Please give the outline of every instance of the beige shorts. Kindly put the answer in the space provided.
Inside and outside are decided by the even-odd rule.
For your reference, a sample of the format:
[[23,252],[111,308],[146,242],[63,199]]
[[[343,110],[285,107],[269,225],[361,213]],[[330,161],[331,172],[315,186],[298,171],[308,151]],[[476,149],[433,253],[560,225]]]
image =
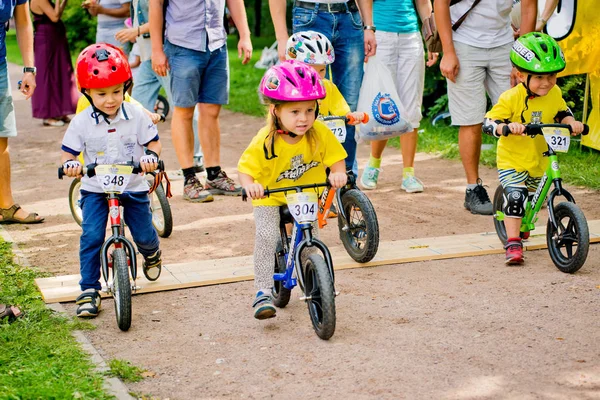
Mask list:
[[510,76],[512,69],[509,57],[512,43],[488,49],[476,47],[454,41],[455,50],[460,64],[459,72],[456,78],[456,83],[447,80],[449,108],[453,125],[464,126],[482,124],[487,106],[486,91],[494,105],[502,93],[510,88]]
[[418,128],[422,117],[421,111],[424,87],[425,67],[423,42],[420,33],[396,33],[381,31],[376,31],[377,49],[377,58],[390,69],[400,101],[399,110],[402,118],[411,123],[413,128]]

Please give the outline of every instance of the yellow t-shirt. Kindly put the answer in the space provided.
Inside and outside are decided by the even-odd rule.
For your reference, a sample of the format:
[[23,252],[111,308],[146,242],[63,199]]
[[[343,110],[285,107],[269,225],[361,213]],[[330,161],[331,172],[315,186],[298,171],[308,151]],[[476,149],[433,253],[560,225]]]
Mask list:
[[[278,156],[267,161],[264,150],[265,140],[269,133],[268,127],[263,127],[253,139],[242,155],[238,163],[238,171],[249,175],[266,188],[272,189],[291,186],[326,182],[326,168],[346,158],[347,154],[343,147],[327,127],[321,121],[315,121],[313,126],[314,142],[314,149],[305,134],[297,144],[288,144],[281,138],[279,134],[275,134],[274,145],[274,153]],[[263,199],[253,200],[253,206],[278,206],[287,204],[283,193],[278,193]]]
[[326,97],[319,102],[319,114],[323,116],[344,116],[352,111],[346,101],[337,87],[334,83],[327,79],[322,79],[322,81],[326,91]]
[[[558,86],[554,86],[547,95],[530,99],[525,108],[525,100],[527,96],[527,91],[523,84],[519,84],[501,95],[496,105],[486,114],[486,118],[497,120],[507,120],[511,122],[521,122],[521,112],[526,123],[555,123],[555,118],[559,112],[569,110],[562,96],[562,92]],[[534,138],[527,136],[508,135],[510,136],[500,138],[497,149],[497,169],[514,169],[518,172],[526,171],[533,177],[542,177],[547,167],[548,158],[541,156],[548,148],[543,136],[539,135]]]
[[[78,101],[76,110],[76,114],[80,113],[82,111],[91,105],[86,96],[81,95]],[[141,105],[139,102],[134,99],[127,93],[125,93],[124,101],[139,105]]]

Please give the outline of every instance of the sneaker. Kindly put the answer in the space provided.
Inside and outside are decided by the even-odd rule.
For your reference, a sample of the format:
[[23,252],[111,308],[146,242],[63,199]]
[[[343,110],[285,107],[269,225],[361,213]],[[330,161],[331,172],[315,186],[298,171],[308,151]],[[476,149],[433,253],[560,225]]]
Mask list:
[[255,318],[260,320],[275,317],[276,309],[273,304],[271,294],[266,294],[262,291],[258,291],[255,299],[253,303],[254,315]]
[[154,281],[158,279],[161,273],[162,268],[161,251],[159,250],[152,255],[148,257],[144,257],[144,261],[142,266],[143,268],[143,272],[146,278],[150,281]]
[[198,157],[194,156],[194,161],[193,166],[195,174],[196,173],[200,173],[205,171],[205,168],[203,164],[203,160],[201,156]]
[[187,183],[185,183],[183,193],[183,199],[188,201],[195,202],[209,202],[214,200],[212,194],[206,190],[195,175],[194,177],[189,179]]
[[371,190],[376,189],[377,185],[378,177],[381,170],[380,168],[376,168],[367,166],[364,170],[360,180],[361,187],[366,190]]
[[424,188],[423,184],[422,183],[419,179],[414,176],[411,175],[403,179],[401,186],[401,189],[405,190],[408,193],[416,193],[423,192]]
[[493,206],[486,190],[483,186],[481,179],[478,179],[477,186],[473,189],[467,189],[465,197],[464,207],[468,210],[473,214],[486,215],[493,215]]
[[96,289],[90,288],[82,292],[76,299],[76,304],[79,305],[76,312],[77,317],[84,318],[92,318],[96,317],[99,313],[101,306],[101,298],[100,294]]
[[524,263],[523,251],[523,247],[521,239],[509,239],[505,247],[506,251],[505,264],[508,265],[519,265]]
[[231,178],[230,179],[222,169],[215,180],[206,180],[206,187],[207,191],[213,194],[221,195],[240,196],[242,192],[242,187],[234,182]]

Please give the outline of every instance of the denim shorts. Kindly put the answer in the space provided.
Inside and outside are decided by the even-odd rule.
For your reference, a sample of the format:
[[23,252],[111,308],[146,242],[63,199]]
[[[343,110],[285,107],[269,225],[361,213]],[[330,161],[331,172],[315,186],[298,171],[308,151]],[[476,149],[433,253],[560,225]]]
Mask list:
[[5,138],[17,136],[16,124],[12,94],[6,59],[0,61],[0,137]]
[[221,105],[229,103],[229,79],[228,56],[226,44],[212,52],[208,50],[204,52],[193,50],[172,44],[167,39],[164,48],[170,67],[170,82],[173,105],[177,107],[189,108],[194,106],[198,103],[217,104]]

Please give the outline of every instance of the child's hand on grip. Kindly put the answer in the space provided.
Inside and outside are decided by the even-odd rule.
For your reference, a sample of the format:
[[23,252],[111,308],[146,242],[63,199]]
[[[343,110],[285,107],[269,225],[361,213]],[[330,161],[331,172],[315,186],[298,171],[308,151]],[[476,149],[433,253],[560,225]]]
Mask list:
[[330,172],[328,179],[332,187],[337,189],[342,187],[346,185],[347,181],[347,174],[344,172]]
[[571,125],[572,135],[574,136],[578,135],[582,133],[584,129],[584,124],[578,121],[574,121],[569,123],[570,127]]
[[525,130],[526,128],[524,124],[513,122],[509,124],[508,125],[508,126],[512,134],[517,135],[524,135]]
[[82,166],[80,162],[76,160],[68,160],[63,163],[63,170],[64,174],[68,176],[73,178],[82,176]]
[[264,198],[264,189],[262,185],[258,183],[252,183],[244,186],[247,196],[254,200]]

